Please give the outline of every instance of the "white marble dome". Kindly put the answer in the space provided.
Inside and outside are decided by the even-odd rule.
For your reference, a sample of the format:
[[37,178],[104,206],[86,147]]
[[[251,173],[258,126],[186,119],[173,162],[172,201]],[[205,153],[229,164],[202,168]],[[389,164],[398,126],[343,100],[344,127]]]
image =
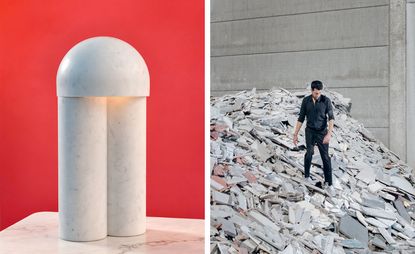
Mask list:
[[129,44],[119,39],[111,37],[93,37],[80,42],[70,49],[61,62],[57,74],[57,95],[64,97],[108,96],[149,96],[149,73],[145,62],[141,55]]

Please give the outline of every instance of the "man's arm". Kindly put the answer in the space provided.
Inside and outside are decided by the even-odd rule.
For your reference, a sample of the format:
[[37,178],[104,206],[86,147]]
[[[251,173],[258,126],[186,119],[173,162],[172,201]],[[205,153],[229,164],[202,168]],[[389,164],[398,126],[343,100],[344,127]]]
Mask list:
[[302,122],[298,121],[297,122],[294,133],[293,140],[294,145],[297,146],[298,142],[298,133],[301,128],[302,124]]
[[297,121],[296,126],[294,131],[294,135],[298,135],[298,133],[301,128],[303,123],[299,121]]
[[328,97],[327,100],[327,104],[328,102],[327,109],[327,114],[329,118],[329,123],[328,132],[324,138],[323,142],[324,144],[328,144],[330,140],[331,136],[334,126],[334,116],[332,104],[330,99]]
[[334,125],[334,120],[333,119],[329,121],[328,134],[330,134],[331,136],[332,132]]
[[305,99],[303,99],[301,106],[299,115],[294,132],[293,142],[297,147],[298,139],[298,133],[301,128],[303,123],[305,119],[306,110]]

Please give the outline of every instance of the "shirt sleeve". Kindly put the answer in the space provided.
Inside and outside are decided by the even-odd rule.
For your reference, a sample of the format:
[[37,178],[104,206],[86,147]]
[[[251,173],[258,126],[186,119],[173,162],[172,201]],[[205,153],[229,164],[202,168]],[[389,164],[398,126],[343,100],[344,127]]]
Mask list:
[[327,99],[327,113],[329,120],[334,120],[334,116],[332,104],[330,99],[328,97]]
[[305,97],[302,101],[301,107],[298,119],[299,122],[303,123],[305,119],[306,109],[306,100]]

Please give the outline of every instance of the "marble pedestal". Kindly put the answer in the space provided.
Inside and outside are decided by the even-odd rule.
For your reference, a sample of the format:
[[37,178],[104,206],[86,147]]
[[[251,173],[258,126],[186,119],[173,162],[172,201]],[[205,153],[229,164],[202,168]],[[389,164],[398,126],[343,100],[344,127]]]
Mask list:
[[192,253],[204,253],[204,220],[149,217],[147,217],[146,224],[147,229],[146,234],[138,236],[128,237],[108,237],[102,240],[87,242],[76,242],[66,241],[59,238],[58,231],[58,212],[39,212],[31,215],[0,232],[0,254],[34,254],[38,253],[47,254],[72,254],[77,253],[100,254],[118,254],[141,253],[155,254]]

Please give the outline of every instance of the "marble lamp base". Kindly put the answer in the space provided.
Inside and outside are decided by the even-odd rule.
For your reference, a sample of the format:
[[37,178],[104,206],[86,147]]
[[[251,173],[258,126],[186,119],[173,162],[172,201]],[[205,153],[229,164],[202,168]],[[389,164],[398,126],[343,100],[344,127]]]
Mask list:
[[171,253],[204,253],[204,220],[149,217],[147,217],[146,222],[147,231],[144,235],[129,237],[108,237],[101,240],[89,242],[71,242],[60,239],[58,235],[58,212],[39,212],[31,215],[0,232],[0,253],[6,253],[11,254],[16,253],[23,254],[27,253],[32,254],[38,253],[47,254],[70,254],[77,253],[100,254],[104,253],[111,254],[146,253],[152,254]]
[[146,232],[146,110],[146,99],[150,94],[150,80],[148,68],[143,58],[137,50],[128,43],[114,37],[98,36],[81,41],[69,50],[60,63],[57,74],[58,118],[58,143],[59,199],[60,238],[70,241],[90,241],[99,240],[107,236],[136,236]]

